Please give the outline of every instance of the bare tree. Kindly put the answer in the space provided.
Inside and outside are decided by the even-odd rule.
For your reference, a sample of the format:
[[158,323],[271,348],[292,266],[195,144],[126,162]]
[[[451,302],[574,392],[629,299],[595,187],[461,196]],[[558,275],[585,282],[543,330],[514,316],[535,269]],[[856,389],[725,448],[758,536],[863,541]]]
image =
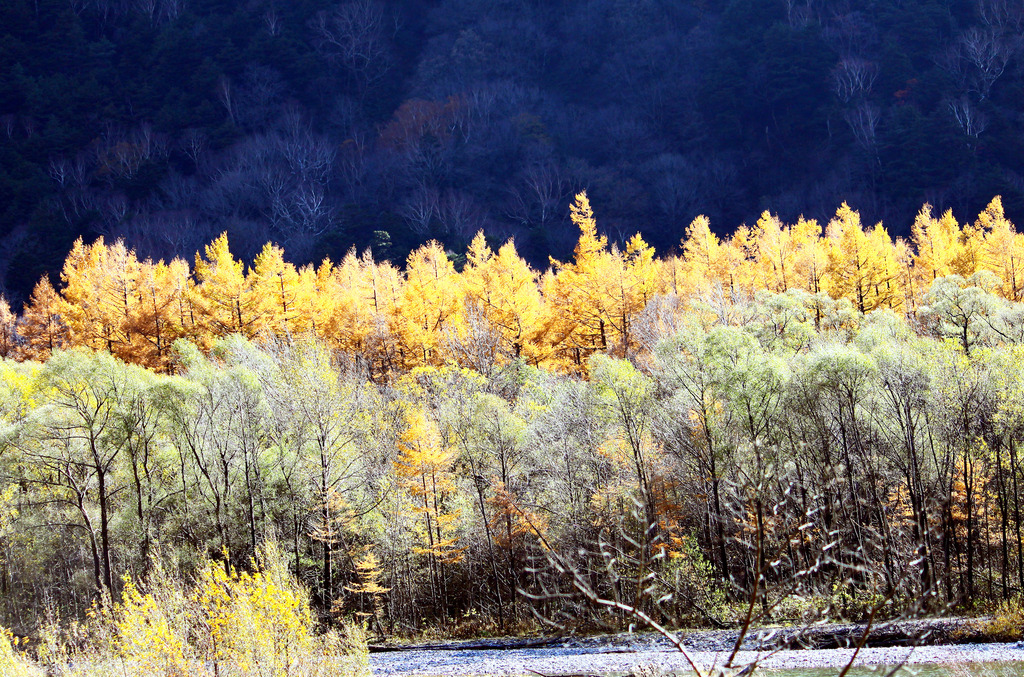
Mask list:
[[48,172],[52,180],[56,182],[61,189],[65,188],[68,184],[70,180],[70,176],[71,169],[70,164],[64,156],[51,159],[48,166]]
[[230,80],[227,76],[223,76],[218,80],[217,87],[217,97],[225,109],[233,124],[236,120],[236,106],[234,98],[234,94],[232,84]]
[[198,171],[200,167],[200,161],[206,151],[208,144],[208,137],[202,130],[192,128],[185,130],[179,142],[179,147],[192,162],[194,167]]
[[413,192],[399,207],[397,211],[405,220],[412,231],[418,235],[425,236],[430,232],[430,225],[438,213],[439,207],[439,196],[436,189],[421,184]]
[[964,96],[948,102],[948,109],[955,122],[968,139],[969,144],[973,149],[978,137],[987,128],[988,118],[968,97]]
[[876,63],[853,57],[847,57],[840,60],[833,70],[832,75],[833,90],[842,103],[849,103],[869,94],[878,75],[878,67]]
[[522,172],[518,180],[509,190],[510,201],[506,214],[515,221],[529,227],[541,226],[561,216],[564,211],[564,205],[572,192],[571,182],[561,169],[552,161],[532,163]]
[[383,4],[374,0],[354,0],[336,6],[332,9],[318,14],[314,19],[312,25],[314,36],[319,48],[329,61],[337,63],[350,73],[361,95],[370,87],[381,80],[393,67],[393,58],[390,41],[397,30],[397,25],[387,15]]
[[160,0],[134,0],[134,5],[136,10],[148,18],[149,22],[152,24],[156,22],[157,14],[160,4]]
[[468,242],[476,232],[482,228],[485,217],[482,209],[475,203],[471,197],[459,191],[451,190],[445,192],[438,205],[437,215],[439,223],[445,233],[457,241]]
[[1019,50],[1021,43],[1019,36],[1008,36],[991,27],[972,27],[962,33],[953,47],[944,54],[940,64],[961,81],[961,86],[966,92],[975,94],[982,100],[988,97],[992,86],[1002,75],[1008,63]]
[[1024,28],[1024,3],[1019,0],[976,0],[976,7],[979,17],[985,25],[1005,33],[1020,34]]
[[127,222],[133,214],[131,205],[125,196],[119,192],[103,195],[97,195],[92,200],[92,206],[100,213],[100,222],[95,228],[100,234],[110,237],[115,238],[123,223]]
[[316,134],[306,125],[296,121],[284,136],[277,137],[276,142],[277,147],[287,163],[292,174],[296,175],[301,181],[326,184],[331,177],[337,153],[335,146],[327,137]]
[[281,31],[281,22],[279,14],[277,12],[276,7],[273,6],[265,12],[262,17],[264,25],[268,33],[272,37],[277,37]]
[[869,152],[874,152],[876,143],[876,134],[878,125],[880,121],[880,113],[877,107],[871,103],[865,101],[854,107],[845,110],[843,115],[851,130],[857,143],[865,150]]

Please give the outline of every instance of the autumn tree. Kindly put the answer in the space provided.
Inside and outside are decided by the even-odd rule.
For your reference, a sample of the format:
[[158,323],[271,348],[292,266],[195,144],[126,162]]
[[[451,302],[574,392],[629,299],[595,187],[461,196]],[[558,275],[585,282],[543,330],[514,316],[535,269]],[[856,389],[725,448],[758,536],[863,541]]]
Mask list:
[[897,308],[903,302],[897,285],[900,271],[891,239],[880,223],[866,233],[861,223],[859,214],[844,203],[829,224],[827,236],[830,241],[828,260],[828,291],[834,297],[848,297],[862,313],[882,307]]
[[1001,283],[998,291],[1005,298],[1014,301],[1020,301],[1024,292],[1024,237],[1016,231],[1015,226],[1005,216],[1001,198],[997,195],[979,216],[978,220],[984,235],[981,258],[981,267],[997,276]]
[[262,300],[253,289],[253,277],[246,275],[244,264],[234,258],[230,251],[226,231],[205,248],[205,256],[196,255],[194,274],[196,283],[191,296],[196,307],[196,312],[204,341],[210,343],[214,338],[237,332],[252,338],[257,332],[265,312],[261,306]]
[[499,332],[502,352],[505,358],[521,358],[537,364],[542,355],[542,303],[537,274],[518,254],[512,241],[505,243],[496,253],[488,246],[482,230],[474,238],[467,252],[467,264],[461,274],[467,310],[479,313],[487,323]]
[[436,364],[444,358],[439,351],[444,328],[459,323],[463,312],[463,301],[458,276],[450,259],[440,243],[433,241],[411,253],[406,265],[406,277],[401,304],[397,310],[402,323],[400,329],[407,359],[410,365]]
[[583,192],[577,195],[574,204],[570,206],[571,219],[581,232],[571,264],[552,261],[554,273],[545,277],[542,284],[551,324],[548,335],[560,368],[577,371],[586,371],[586,358],[595,351],[609,351],[621,355],[628,354],[634,341],[631,335],[633,321],[656,290],[659,278],[654,265],[653,250],[637,235],[627,243],[627,251],[623,252],[613,245],[609,250],[607,238],[597,232],[596,220],[587,195]]
[[192,287],[191,272],[187,263],[181,259],[174,259],[170,263],[146,261],[141,264],[138,280],[138,307],[134,327],[140,339],[136,360],[145,365],[165,370],[169,364],[173,343],[179,338],[196,337],[195,313],[190,291]]
[[936,218],[931,214],[932,206],[926,203],[916,217],[912,229],[912,240],[915,251],[914,262],[915,278],[914,282],[920,287],[919,294],[936,279],[951,274],[954,261],[957,260],[961,243],[961,234],[960,227],[950,210],[945,211],[940,218]]
[[66,346],[69,342],[68,329],[62,318],[62,300],[51,284],[48,278],[44,276],[36,285],[24,309],[17,326],[18,333],[25,341],[22,351],[28,357],[42,361],[47,360],[56,349]]
[[794,260],[795,249],[790,229],[784,226],[778,218],[766,211],[762,213],[754,229],[758,262],[759,287],[776,292],[786,292],[795,281]]
[[63,312],[72,343],[107,351],[129,360],[137,350],[136,324],[139,306],[138,281],[140,265],[133,251],[127,249],[122,240],[107,246],[101,238],[91,245],[86,246],[80,237],[66,259],[61,275],[62,284]]
[[401,271],[388,262],[376,263],[368,250],[359,256],[352,248],[336,267],[326,261],[316,270],[315,289],[311,309],[318,309],[305,320],[314,326],[317,334],[341,350],[366,360],[374,377],[382,377],[400,369],[404,369],[407,347],[402,341],[404,320],[398,311],[405,298],[404,289],[405,282]]
[[454,464],[456,457],[455,449],[445,444],[436,425],[417,404],[413,403],[405,412],[407,428],[398,445],[398,455],[394,462],[395,472],[401,486],[411,498],[411,509],[421,520],[416,527],[419,544],[413,547],[414,552],[426,559],[432,602],[439,608],[446,608],[449,592],[449,567],[461,561],[465,547],[460,545],[458,529],[461,510],[457,504]]
[[685,237],[682,242],[683,256],[685,263],[684,270],[689,283],[688,290],[702,291],[717,283],[729,287],[729,274],[726,253],[720,240],[710,229],[710,220],[704,216],[698,216],[687,228]]
[[9,304],[6,298],[0,295],[0,358],[12,357],[15,352],[17,344],[16,323],[17,318],[12,312]]
[[281,336],[299,335],[308,328],[299,323],[302,316],[298,307],[300,303],[299,274],[293,265],[285,261],[283,249],[268,242],[255,260],[247,280],[258,308],[255,313],[259,321],[252,327],[255,335],[262,331]]

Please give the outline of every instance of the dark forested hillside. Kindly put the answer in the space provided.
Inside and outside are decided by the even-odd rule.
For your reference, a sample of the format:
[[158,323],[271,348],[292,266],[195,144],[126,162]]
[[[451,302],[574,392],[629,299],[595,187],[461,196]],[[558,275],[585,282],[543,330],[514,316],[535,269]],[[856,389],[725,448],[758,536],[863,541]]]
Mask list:
[[460,252],[480,227],[497,241],[512,236],[534,264],[568,255],[577,237],[566,208],[576,190],[587,188],[613,241],[639,230],[660,250],[677,244],[687,223],[703,212],[720,232],[754,220],[766,208],[790,222],[802,213],[825,221],[845,199],[871,222],[884,219],[893,234],[906,234],[923,201],[968,217],[1001,193],[1009,218],[1024,220],[1024,157],[1020,122],[1024,107],[1024,0],[733,0],[726,2],[643,0],[341,0],[247,0],[5,0],[0,6],[0,291],[22,300],[42,272],[56,273],[76,236],[122,238],[144,258],[190,254],[225,229],[241,256],[251,259],[268,239],[283,245],[298,263],[341,255],[351,246],[374,248],[375,257],[399,259],[431,237]]

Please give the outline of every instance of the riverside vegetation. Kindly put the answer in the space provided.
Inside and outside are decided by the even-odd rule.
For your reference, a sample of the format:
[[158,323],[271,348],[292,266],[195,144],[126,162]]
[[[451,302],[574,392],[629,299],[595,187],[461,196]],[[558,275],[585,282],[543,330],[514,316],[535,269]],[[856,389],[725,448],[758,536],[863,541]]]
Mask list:
[[[353,254],[341,264],[294,270],[272,245],[248,272],[220,239],[196,260],[194,278],[185,263],[138,262],[122,244],[77,244],[66,263],[59,292],[43,279],[21,317],[4,320],[6,359],[0,363],[0,620],[20,637],[30,636],[37,661],[78,669],[117,660],[128,670],[192,671],[312,674],[337,660],[359,671],[360,624],[375,634],[519,632],[543,621],[580,628],[641,618],[663,626],[874,618],[906,612],[1012,605],[1024,586],[1020,443],[1024,434],[1024,320],[1021,236],[1003,216],[998,198],[970,225],[920,211],[913,243],[892,242],[881,225],[865,230],[845,204],[825,230],[807,221],[788,227],[769,215],[722,243],[700,218],[688,229],[681,256],[659,258],[637,237],[622,251],[601,237],[583,193],[571,209],[581,233],[575,259],[540,275],[518,258],[510,242],[495,252],[479,236],[460,269],[434,244],[412,254],[405,271]],[[15,669],[33,670],[4,640],[0,657]],[[349,621],[342,636],[321,631]]]
[[152,675],[230,675],[369,676],[364,633],[357,626],[348,626],[343,634],[328,632],[315,637],[313,620],[305,590],[295,581],[272,545],[264,548],[252,574],[209,562],[198,572],[196,583],[187,589],[158,565],[150,571],[143,586],[124,576],[120,602],[112,604],[109,597],[89,608],[86,621],[62,627],[52,622],[42,628],[34,662],[16,652],[9,633],[0,635],[0,672],[8,677],[27,677],[53,673],[69,677],[112,674],[144,677]]

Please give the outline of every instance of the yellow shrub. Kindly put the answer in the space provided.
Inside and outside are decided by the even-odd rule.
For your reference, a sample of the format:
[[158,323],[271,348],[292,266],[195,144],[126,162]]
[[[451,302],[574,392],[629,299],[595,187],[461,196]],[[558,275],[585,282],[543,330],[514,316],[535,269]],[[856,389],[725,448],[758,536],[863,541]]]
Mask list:
[[311,631],[313,623],[306,595],[274,553],[263,553],[263,568],[251,574],[234,570],[228,572],[221,566],[211,563],[202,571],[194,594],[200,617],[205,624],[209,641],[209,659],[229,670],[248,675],[270,676],[295,674],[299,661],[310,653],[313,647]]
[[116,610],[117,650],[124,661],[126,673],[141,675],[164,675],[170,677],[177,677],[191,674],[186,621],[183,616],[186,611],[185,598],[179,586],[175,585],[164,576],[158,568],[155,578],[151,578],[148,593],[143,594],[131,579],[126,578],[121,602]]
[[1015,641],[1020,639],[1024,633],[1024,602],[1019,596],[1008,601],[1001,603],[991,619],[982,624],[982,631],[991,639],[1001,641]]
[[[38,657],[50,672],[68,677],[89,677],[114,674],[134,677],[361,677],[370,675],[365,634],[359,627],[347,627],[344,633],[313,634],[314,624],[307,593],[291,575],[273,545],[265,547],[250,573],[225,568],[222,564],[207,562],[191,589],[167,574],[157,562],[144,584],[126,577],[120,603],[96,605],[87,614],[89,621],[61,626],[55,622],[43,627]],[[12,649],[9,635],[0,632],[0,677],[36,677],[44,674]]]
[[43,672],[37,669],[18,653],[12,645],[13,638],[9,631],[0,627],[0,675],[7,677],[41,677]]

